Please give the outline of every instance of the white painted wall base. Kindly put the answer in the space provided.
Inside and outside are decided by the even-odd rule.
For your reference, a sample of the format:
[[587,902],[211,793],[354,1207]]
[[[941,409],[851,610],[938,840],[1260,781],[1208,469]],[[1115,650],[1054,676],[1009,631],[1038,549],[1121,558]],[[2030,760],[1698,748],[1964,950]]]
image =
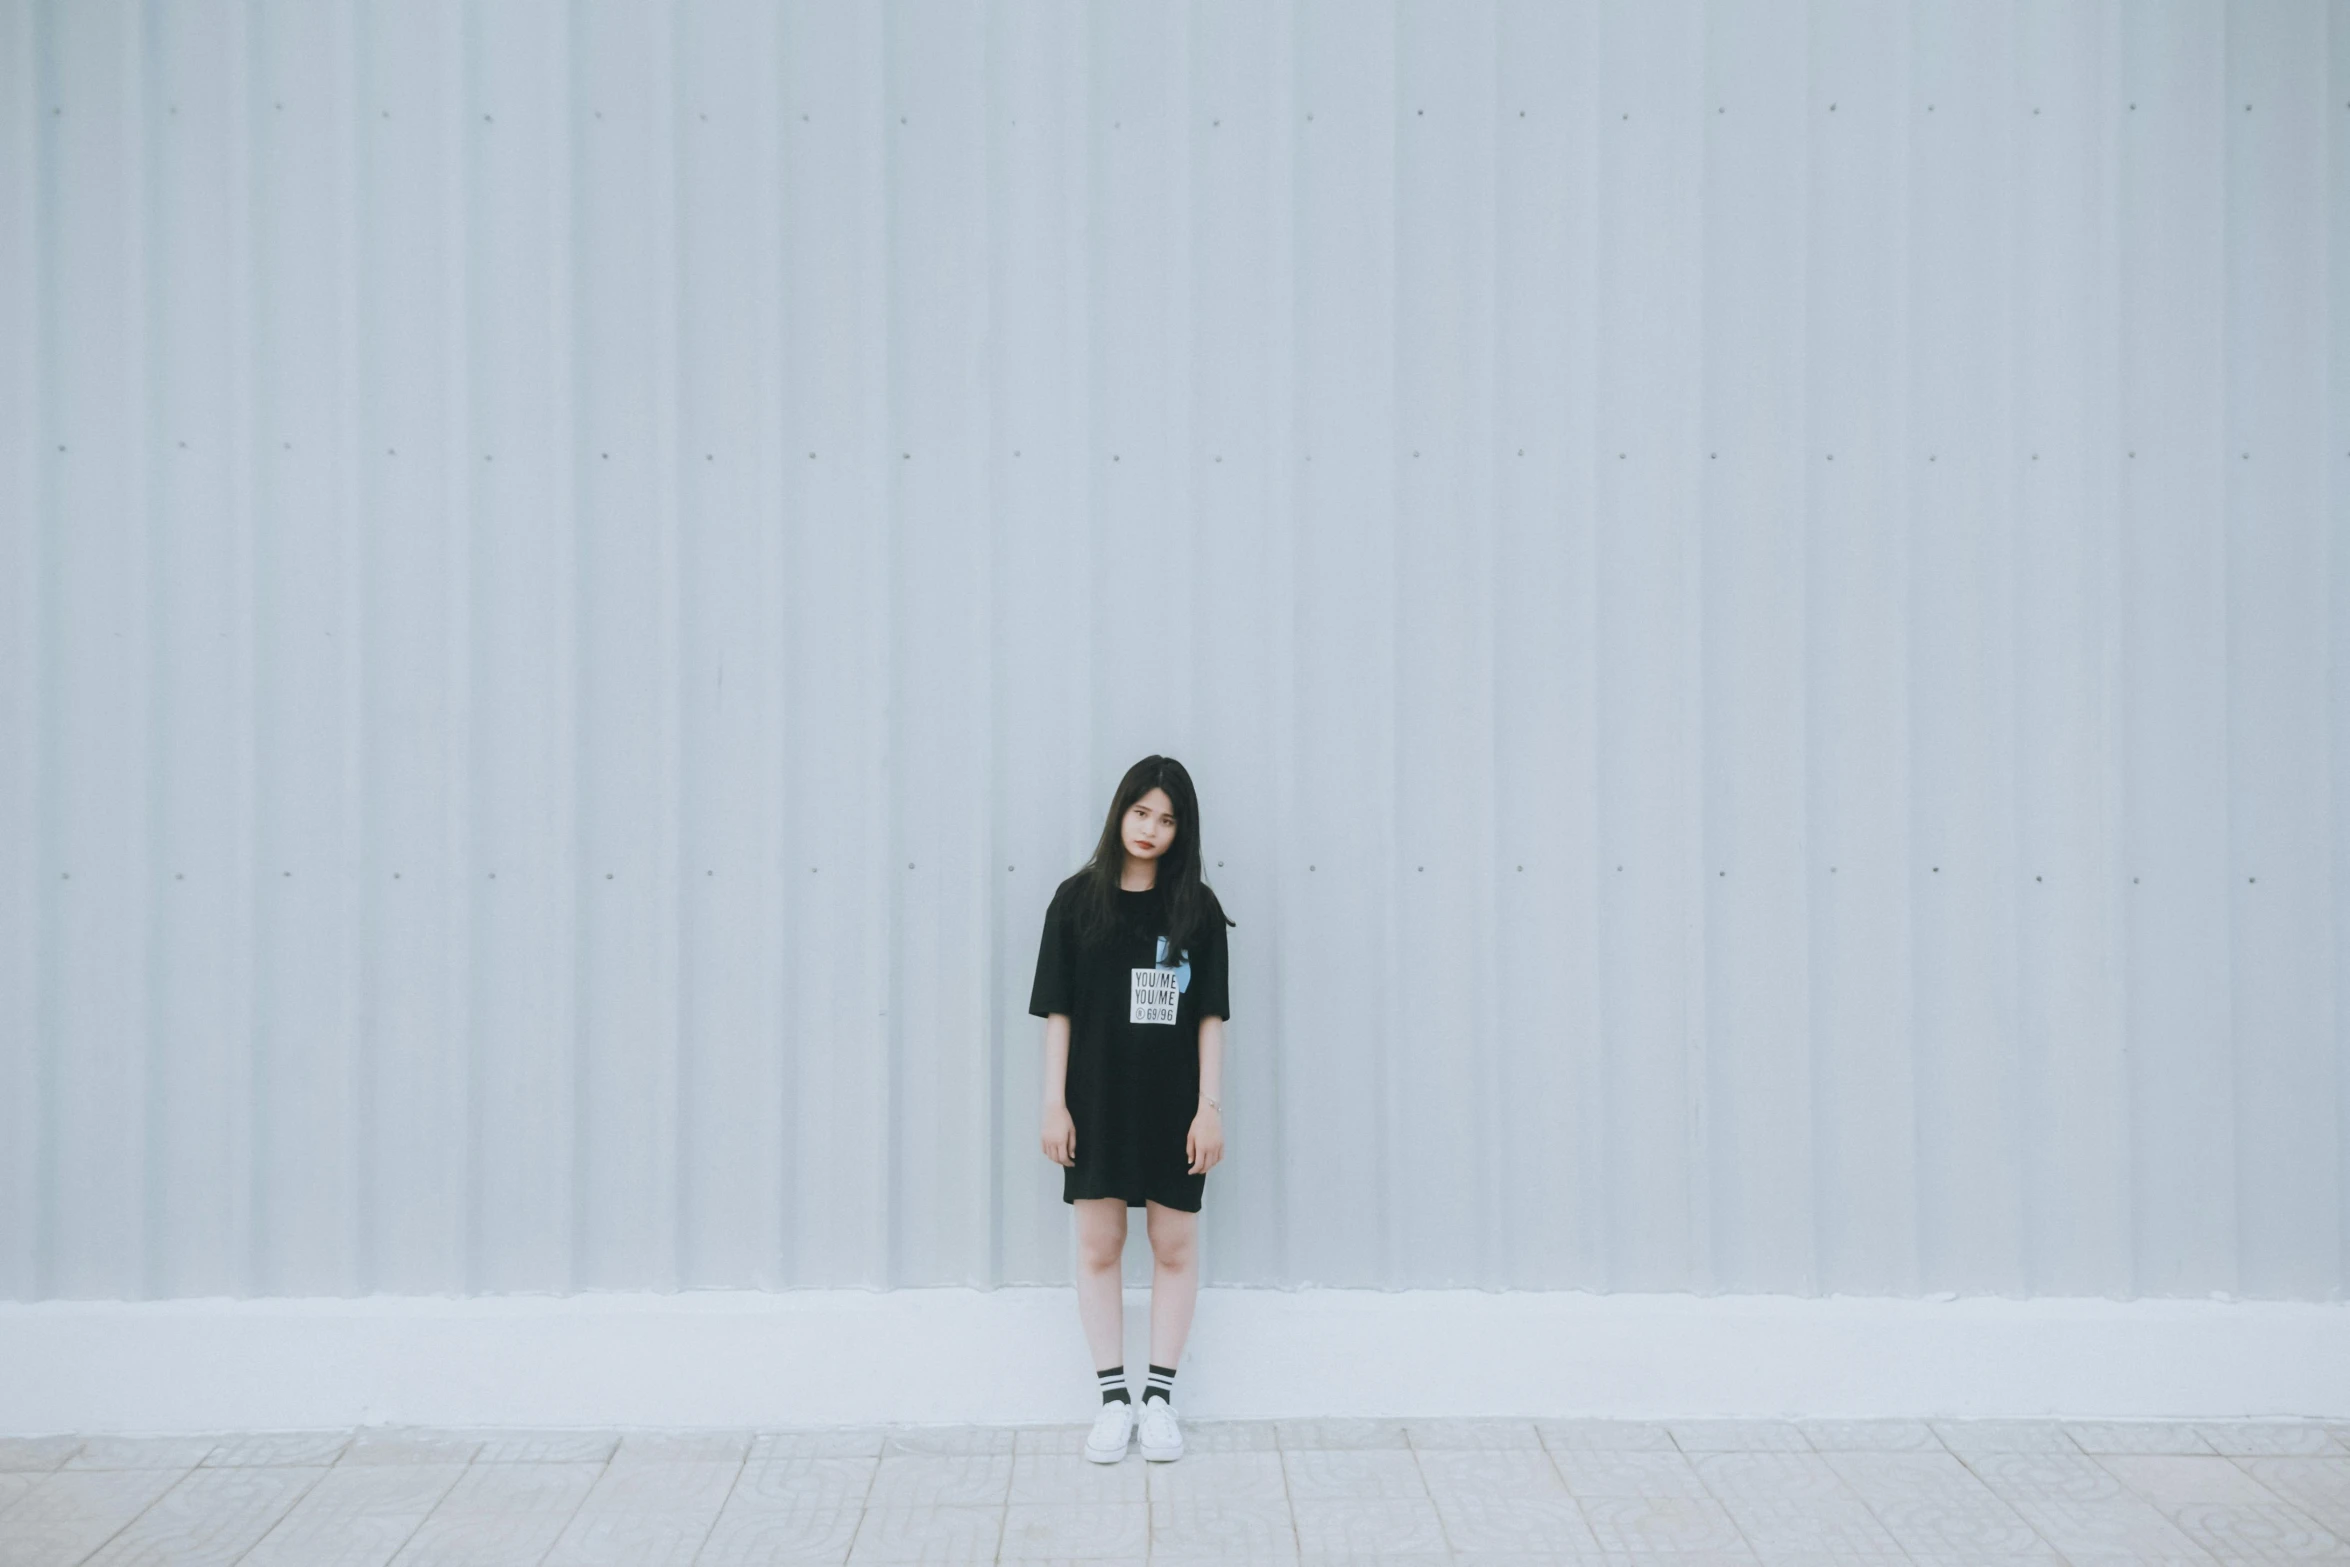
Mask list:
[[[639,1428],[1083,1420],[1096,1401],[1070,1289],[636,1293],[547,1297],[198,1300],[0,1304],[0,1434],[332,1428],[379,1423]],[[1981,1415],[2350,1416],[2350,1305],[2170,1300],[1800,1297],[1205,1289],[1178,1384],[1178,1406],[1194,1417],[1588,1415],[1619,1417]],[[1138,1386],[1145,1363],[1146,1292],[1129,1292],[1127,1365]]]

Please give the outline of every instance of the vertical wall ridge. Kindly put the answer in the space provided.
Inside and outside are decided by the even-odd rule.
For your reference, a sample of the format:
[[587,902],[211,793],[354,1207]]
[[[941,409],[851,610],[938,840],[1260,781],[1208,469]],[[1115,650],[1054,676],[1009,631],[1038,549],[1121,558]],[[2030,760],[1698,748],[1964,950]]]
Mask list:
[[[34,1298],[51,1298],[60,1292],[58,1248],[60,1166],[65,1129],[60,1109],[62,893],[64,851],[58,777],[62,769],[58,691],[62,683],[56,628],[59,578],[56,519],[62,482],[57,465],[46,460],[29,486],[34,494],[31,642],[28,673],[34,737],[30,814],[42,852],[32,858],[39,884],[29,916],[34,921],[32,1071],[38,1116],[29,1144],[35,1151],[28,1187],[30,1233],[27,1283]],[[45,14],[27,6],[27,70],[31,80],[26,109],[36,126],[27,134],[28,204],[34,221],[27,225],[33,351],[28,357],[28,421],[33,449],[46,459],[59,434],[55,387],[62,323],[56,304],[56,103],[55,42]],[[40,126],[38,108],[50,103],[52,125]]]
[[[878,28],[881,55],[872,63],[879,83],[882,215],[880,256],[883,350],[879,414],[886,507],[881,529],[887,568],[878,596],[885,618],[873,631],[882,653],[881,692],[882,755],[886,763],[897,755],[898,724],[902,711],[900,637],[904,616],[898,593],[905,523],[903,456],[891,458],[903,436],[897,390],[902,338],[899,322],[901,272],[899,235],[900,163],[891,125],[900,101],[889,62],[896,49],[898,7],[881,13]],[[905,1276],[906,1221],[899,1198],[904,1191],[905,1134],[907,1129],[905,1014],[907,998],[898,944],[910,885],[898,870],[906,845],[896,789],[883,790],[882,834],[890,892],[881,960],[887,1021],[885,1032],[889,1196],[884,1205],[886,1237],[878,1282],[888,1286],[908,1281]]]
[[2350,17],[2330,8],[2328,18],[2326,90],[2322,107],[2333,130],[2325,139],[2328,192],[2328,301],[2327,454],[2331,476],[2324,493],[2332,525],[2330,652],[2333,813],[2333,898],[2332,1029],[2335,1054],[2336,1191],[2337,1223],[2334,1300],[2350,1292],[2350,1046],[2350,1000],[2342,980],[2350,961],[2350,629],[2350,472],[2350,325],[2350,163]]
[[[1298,518],[1304,492],[1297,462],[1296,364],[1298,356],[1297,267],[1299,209],[1296,176],[1299,131],[1296,50],[1298,0],[1284,0],[1264,12],[1271,20],[1265,125],[1268,155],[1266,224],[1271,265],[1266,297],[1279,319],[1268,325],[1270,382],[1267,400],[1270,427],[1262,464],[1265,517],[1279,542],[1272,554],[1270,637],[1267,656],[1274,673],[1273,734],[1295,736],[1297,673],[1296,636]],[[1265,1273],[1294,1277],[1292,1141],[1282,1106],[1286,1101],[1286,1055],[1273,1046],[1294,1014],[1289,970],[1276,949],[1259,937],[1255,948],[1262,978],[1253,990],[1263,1017],[1245,1036],[1270,1063],[1261,1081],[1275,1102],[1266,1106],[1258,1122],[1268,1136],[1263,1197],[1272,1212]],[[1263,816],[1269,827],[1257,841],[1274,847],[1262,884],[1268,893],[1254,925],[1259,933],[1288,931],[1299,811],[1297,760],[1294,744],[1274,745],[1269,771],[1272,795]]]
[[122,711],[125,776],[136,781],[137,811],[129,823],[124,893],[144,906],[125,910],[125,928],[136,932],[129,955],[137,1001],[136,1089],[124,1104],[137,1129],[126,1141],[137,1168],[136,1201],[126,1202],[124,1218],[134,1226],[138,1279],[134,1298],[152,1298],[161,1293],[157,1176],[160,1160],[156,1090],[163,1019],[159,1016],[156,833],[159,793],[153,737],[161,714],[154,658],[156,521],[152,477],[155,436],[149,374],[156,326],[150,286],[149,202],[153,178],[149,28],[143,14],[126,13],[121,65],[125,164],[120,194],[126,253],[124,313],[128,325],[121,415],[129,432],[124,473],[126,540],[123,589],[127,686]]
[[330,29],[334,66],[330,112],[335,134],[336,211],[334,477],[338,671],[344,724],[337,736],[340,763],[336,890],[342,913],[336,1020],[346,1039],[340,1110],[344,1168],[341,1225],[345,1235],[338,1288],[365,1293],[377,1272],[372,1218],[376,1156],[368,1091],[378,1045],[370,958],[382,935],[376,909],[380,871],[369,842],[368,746],[382,723],[369,692],[369,656],[373,634],[363,586],[369,494],[360,474],[368,411],[361,364],[360,194],[366,187],[360,144],[360,45],[355,6],[336,7]]
[[256,859],[260,841],[260,661],[255,627],[262,601],[260,551],[255,516],[260,490],[255,458],[259,440],[255,265],[255,184],[254,72],[256,27],[250,0],[239,0],[231,12],[229,123],[228,261],[231,280],[229,385],[230,523],[234,545],[230,631],[232,693],[228,722],[236,760],[231,786],[232,840],[222,866],[232,913],[227,923],[235,938],[226,955],[230,975],[229,1072],[235,1116],[230,1129],[236,1287],[247,1293],[265,1293],[269,1286],[269,1209],[263,1176],[266,1099],[258,1035],[261,1013]]
[[488,1127],[484,1115],[484,1038],[480,1023],[480,972],[476,955],[481,878],[475,768],[480,729],[473,700],[476,646],[473,464],[474,410],[471,344],[476,292],[472,285],[470,166],[464,154],[472,90],[467,15],[457,0],[447,0],[440,59],[442,166],[440,193],[448,312],[443,331],[444,373],[447,383],[441,454],[449,531],[447,600],[451,606],[446,645],[452,741],[448,767],[446,878],[452,910],[448,940],[449,1016],[462,1041],[466,1150],[459,1192],[464,1293],[492,1288],[484,1245]]
[[6,1104],[6,1154],[0,1157],[0,1294],[29,1297],[43,1287],[41,1257],[43,1222],[42,1176],[49,1125],[45,1087],[47,902],[52,875],[46,807],[50,725],[45,685],[47,485],[41,477],[46,446],[44,383],[48,326],[43,237],[40,36],[35,7],[19,3],[0,15],[0,114],[0,195],[9,219],[0,226],[0,286],[7,296],[0,327],[10,348],[0,394],[0,423],[10,441],[0,452],[0,492],[10,501],[0,539],[9,593],[5,632],[0,632],[0,695],[19,728],[0,772],[0,875],[7,887],[0,914],[23,938],[0,947],[0,995],[6,1022],[0,1030],[0,1103]]
[[339,158],[337,288],[337,489],[344,707],[353,716],[341,736],[344,793],[341,815],[344,917],[350,947],[346,954],[342,1011],[351,1046],[345,1132],[349,1170],[349,1290],[360,1295],[382,1289],[381,1243],[376,1224],[382,1158],[373,1108],[384,1051],[377,958],[386,934],[380,906],[385,868],[371,834],[378,809],[370,759],[385,721],[371,689],[377,628],[367,608],[368,533],[381,521],[361,472],[374,427],[364,364],[363,195],[374,185],[364,143],[365,44],[355,4],[335,12],[335,119]]

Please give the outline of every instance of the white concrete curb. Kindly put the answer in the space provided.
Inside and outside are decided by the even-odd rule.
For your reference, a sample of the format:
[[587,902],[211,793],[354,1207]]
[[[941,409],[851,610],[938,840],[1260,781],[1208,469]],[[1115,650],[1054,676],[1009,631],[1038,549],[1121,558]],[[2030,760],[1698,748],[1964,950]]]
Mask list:
[[[764,1427],[901,1422],[1005,1423],[1084,1420],[1094,1405],[1093,1382],[1067,1287],[549,1295],[0,1304],[0,1435],[298,1429],[385,1423],[573,1427]],[[1579,1415],[1615,1417],[1989,1415],[2140,1417],[2350,1416],[2350,1304],[2241,1301],[1747,1296],[1206,1288],[1177,1386],[1188,1417]],[[1145,1364],[1146,1292],[1129,1291],[1127,1365],[1137,1387]]]

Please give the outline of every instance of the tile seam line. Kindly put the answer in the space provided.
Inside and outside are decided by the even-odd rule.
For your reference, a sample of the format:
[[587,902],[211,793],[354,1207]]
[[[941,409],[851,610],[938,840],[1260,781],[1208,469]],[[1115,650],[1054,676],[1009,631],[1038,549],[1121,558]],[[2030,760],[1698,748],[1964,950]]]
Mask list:
[[[197,1466],[191,1465],[116,1528],[82,1554],[71,1559],[69,1566],[89,1563],[95,1560],[153,1510],[195,1472]],[[62,1468],[51,1475],[64,1472]],[[112,1471],[118,1473],[136,1471]]]
[[750,1455],[755,1449],[757,1440],[755,1435],[745,1446],[727,1490],[716,1508],[711,1511],[709,1524],[685,1560],[689,1567],[699,1563],[728,1507],[731,1503],[750,1462]]
[[583,1489],[544,1548],[533,1561],[533,1567],[542,1567],[558,1548],[589,1498],[608,1475],[624,1438],[616,1437],[612,1447],[599,1465],[597,1475],[587,1488]]
[[[336,1468],[336,1461],[331,1459],[327,1463],[316,1465],[273,1465],[255,1466],[264,1469],[299,1467],[311,1468],[314,1472],[311,1480],[260,1533],[255,1539],[229,1559],[229,1567],[243,1562],[288,1520]],[[205,1465],[200,1461],[196,1472],[201,1472]]]

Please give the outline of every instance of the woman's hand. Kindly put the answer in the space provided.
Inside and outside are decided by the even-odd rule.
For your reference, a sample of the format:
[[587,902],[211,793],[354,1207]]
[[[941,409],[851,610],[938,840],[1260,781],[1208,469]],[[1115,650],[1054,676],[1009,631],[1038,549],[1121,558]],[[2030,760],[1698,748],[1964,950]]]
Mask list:
[[1045,1157],[1062,1166],[1073,1166],[1075,1134],[1073,1120],[1065,1104],[1052,1104],[1045,1107],[1042,1118],[1041,1141]]
[[1223,1136],[1220,1113],[1216,1108],[1203,1104],[1196,1113],[1186,1138],[1187,1173],[1203,1174],[1220,1161],[1223,1151]]

